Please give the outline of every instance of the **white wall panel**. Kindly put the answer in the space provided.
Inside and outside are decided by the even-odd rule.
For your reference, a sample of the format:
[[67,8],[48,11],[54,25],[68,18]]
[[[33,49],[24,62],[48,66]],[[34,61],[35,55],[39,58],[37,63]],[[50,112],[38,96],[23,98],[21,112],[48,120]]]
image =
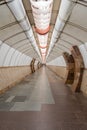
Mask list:
[[28,56],[25,58],[24,64],[27,63],[25,64],[29,64],[28,61],[29,61]]
[[[0,48],[0,64],[1,68],[3,65],[4,67],[7,66],[18,66],[29,65],[32,59],[32,58],[18,51],[13,48],[12,48],[6,44],[4,43],[3,43]],[[0,43],[2,43],[1,40]]]
[[26,64],[27,55],[26,57],[25,54],[22,61],[22,65]]
[[20,53],[17,51],[16,50],[12,57],[11,64],[9,65],[13,66],[17,65],[15,63],[15,61],[17,57],[17,55]]
[[33,65],[37,65],[38,61],[36,60],[35,59],[35,64]]
[[19,53],[15,61],[15,65],[18,66],[20,65],[18,64],[19,62],[20,56],[21,58],[22,53]]
[[0,66],[3,66],[3,63],[7,53],[10,47],[8,45],[4,44],[2,44],[0,50]]
[[27,64],[27,60],[28,60],[27,56],[26,56],[23,62],[23,64]]
[[27,56],[27,63],[25,64],[29,64],[30,66],[30,64],[32,60],[33,59]]
[[2,43],[1,39],[0,42],[0,48],[2,44]]
[[17,53],[20,53],[16,56],[15,65],[16,66],[20,66],[29,65],[30,61],[29,63],[28,60],[29,58],[31,62],[32,57],[31,59],[28,55],[27,57],[26,55],[19,52]]
[[48,63],[47,64],[47,65],[60,66],[66,66],[65,60],[64,60],[63,56],[61,56],[57,58]]
[[23,57],[24,57],[24,54],[21,54],[18,62],[18,65],[20,65]]
[[[23,64],[26,65],[24,64],[28,65],[26,64],[30,65],[29,59],[28,56],[27,56],[24,61]],[[30,61],[31,61],[31,60],[30,59]]]
[[12,56],[15,50],[16,49],[14,49],[10,47],[10,49],[7,55],[6,56],[3,66],[9,66]]
[[24,64],[26,57],[27,56],[23,55],[21,60],[20,63],[21,65],[25,65]]
[[85,46],[86,52],[87,50],[87,43],[86,41]]
[[82,46],[79,46],[80,51],[82,55],[85,67],[86,69],[87,67],[87,51],[85,47],[85,45],[80,45]]
[[29,58],[28,56],[27,64],[29,64],[30,65],[32,58]]

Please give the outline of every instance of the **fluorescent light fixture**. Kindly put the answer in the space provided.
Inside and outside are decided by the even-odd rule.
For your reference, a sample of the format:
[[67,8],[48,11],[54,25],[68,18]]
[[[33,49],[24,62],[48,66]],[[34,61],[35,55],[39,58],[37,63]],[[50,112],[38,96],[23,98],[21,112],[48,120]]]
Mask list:
[[46,53],[47,42],[48,38],[48,33],[50,29],[50,23],[52,8],[53,4],[53,0],[30,0],[31,4],[32,11],[34,19],[35,25],[35,29],[37,33],[38,38],[40,46],[41,49],[42,47],[41,51],[42,55],[44,53]]
[[46,53],[46,48],[42,49],[41,47],[41,53]]
[[35,24],[36,28],[40,29],[44,29],[43,30],[47,28],[48,28],[50,21],[52,8],[53,2],[53,0],[40,0],[34,1],[36,0],[30,0],[33,13]]
[[48,33],[44,35],[37,34],[38,36],[39,41],[41,49],[42,48],[43,48],[47,46]]

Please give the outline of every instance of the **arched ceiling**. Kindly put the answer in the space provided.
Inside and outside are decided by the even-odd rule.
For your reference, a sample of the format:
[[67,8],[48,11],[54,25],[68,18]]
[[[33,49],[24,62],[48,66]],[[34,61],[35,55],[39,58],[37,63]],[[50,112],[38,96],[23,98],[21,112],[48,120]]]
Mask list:
[[[39,61],[41,61],[41,57],[40,55],[41,53],[39,47],[39,43],[37,35],[35,31],[35,25],[31,7],[30,0],[6,0],[1,0],[0,3],[0,50],[2,51],[1,53],[6,53],[4,55],[4,60],[6,59],[7,55],[11,57],[12,59],[15,54],[16,58],[19,57],[18,59],[24,55],[25,55],[26,59],[28,59],[28,57],[35,58]],[[73,3],[69,6],[73,6],[73,8],[71,10],[69,7],[68,12],[71,11],[64,24],[64,26],[62,30],[58,32],[54,40],[55,41],[53,46],[50,51],[50,53],[48,53],[50,48],[51,44],[50,45],[52,39],[54,28],[55,30],[55,25],[59,16],[59,11],[61,7],[61,0],[53,0],[53,5],[51,18],[50,25],[51,26],[50,30],[48,34],[47,51],[47,62],[51,61],[56,58],[62,55],[63,51],[64,53],[65,51],[70,53],[70,50],[73,45],[75,45],[79,46],[84,43],[87,42],[87,2],[86,0],[66,0],[64,1],[68,1]],[[13,5],[15,1],[20,3],[21,2],[22,2],[23,10],[22,9],[16,6],[15,7],[11,4],[13,3]],[[6,51],[5,49],[5,52],[2,49],[4,44],[9,46],[8,47]],[[18,14],[20,14],[20,17],[23,19],[20,19]],[[12,9],[11,7],[15,8],[14,9]],[[18,54],[15,53],[18,51]],[[13,12],[13,10],[17,10]],[[4,63],[6,64],[5,60]],[[23,18],[22,16],[23,14]],[[27,27],[28,25],[28,29]],[[29,29],[30,27],[30,31]],[[14,53],[13,51],[14,49]]]
[[[4,1],[6,0],[1,0],[0,3],[0,40],[1,42],[0,47],[0,51],[2,51],[2,55],[4,59],[2,60],[6,59],[7,55],[9,55],[9,52],[11,52],[10,55],[14,55],[12,54],[19,52],[19,56],[21,52],[21,58],[24,54],[26,59],[27,57],[28,56],[32,58],[34,57],[35,58],[39,61],[41,61],[38,51],[39,53],[38,48],[36,49],[37,46],[36,45],[34,42],[34,39],[32,35],[33,35],[32,28],[29,27],[31,27],[29,23],[28,24],[27,16],[24,10],[24,13],[23,10],[21,12],[20,8],[21,8],[18,2],[20,2],[20,0],[18,1],[8,0]],[[2,49],[4,44],[9,46],[5,46],[3,47],[6,47],[5,52]],[[29,34],[29,39],[28,36],[28,30],[31,31],[31,34]],[[15,49],[14,53],[11,51],[9,50],[12,50],[13,47]],[[20,14],[16,17],[15,13],[19,13]],[[14,5],[15,5],[18,4],[18,6],[16,9]],[[3,53],[6,53],[4,55],[6,56],[3,56]],[[27,25],[29,25],[28,29],[27,26]],[[0,65],[3,65],[2,62]],[[18,11],[18,7],[20,7],[19,9]],[[13,9],[10,8],[12,7]],[[33,46],[33,42],[34,44]],[[30,29],[32,30],[29,30]],[[13,59],[13,56],[12,57]]]
[[[65,51],[70,53],[70,50],[73,45],[81,46],[79,45],[83,44],[87,42],[87,12],[86,14],[87,10],[87,1],[85,0],[76,0],[78,1],[74,0],[75,1],[70,0],[72,1],[72,5],[69,7],[73,6],[73,8],[72,9],[68,9],[68,13],[66,14],[69,14],[68,18],[66,19],[65,24],[62,30],[60,31],[61,30],[56,30],[60,32],[58,32],[56,37],[57,39],[55,43],[54,41],[54,44],[52,48],[51,49],[50,53],[47,58],[47,62],[48,62],[61,55],[63,54],[61,53]],[[56,50],[58,50],[58,53],[56,53]],[[60,17],[58,14],[58,18]],[[64,0],[67,1],[69,0]],[[70,15],[69,13],[70,11]]]

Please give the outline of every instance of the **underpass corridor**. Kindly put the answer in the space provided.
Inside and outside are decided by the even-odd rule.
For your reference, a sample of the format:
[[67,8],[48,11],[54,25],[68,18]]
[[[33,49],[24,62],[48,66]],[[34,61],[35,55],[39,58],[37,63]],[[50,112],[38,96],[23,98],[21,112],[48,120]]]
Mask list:
[[86,130],[87,128],[87,97],[81,93],[76,93],[72,92],[70,88],[64,85],[64,83],[62,79],[49,69],[47,67],[43,66],[38,70],[34,73],[28,76],[26,76],[24,80],[10,89],[4,93],[0,95],[0,130],[81,130]]
[[0,0],[0,130],[87,130],[87,0]]

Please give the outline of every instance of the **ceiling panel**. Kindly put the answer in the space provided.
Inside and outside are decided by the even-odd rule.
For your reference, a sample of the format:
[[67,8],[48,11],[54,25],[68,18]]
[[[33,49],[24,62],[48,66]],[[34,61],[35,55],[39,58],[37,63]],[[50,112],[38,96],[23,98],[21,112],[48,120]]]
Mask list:
[[69,49],[73,46],[71,44],[60,39],[59,38],[58,45],[61,44],[61,45],[66,47],[67,48]]
[[12,45],[12,47],[17,47],[15,48],[22,46],[26,44],[30,45],[29,41],[30,40],[26,39],[25,40],[18,42]]
[[60,39],[62,39],[66,41],[68,43],[72,45],[81,45],[82,43],[82,42],[77,40],[73,37],[72,37],[69,35],[62,33],[62,36],[61,34]]
[[80,29],[73,26],[67,24],[65,27],[66,28],[62,31],[66,33],[67,33],[81,41],[85,43],[86,41],[87,43],[87,32],[84,31]]
[[18,47],[16,47],[14,48],[20,51],[24,49],[29,49],[27,48],[31,49],[29,45],[30,44],[25,44]]
[[87,12],[86,14],[87,10],[87,7],[83,6],[79,4],[77,4],[74,8],[72,12],[71,16],[69,20],[70,22],[75,23],[75,24],[80,26],[86,29],[87,29]]
[[2,41],[12,36],[12,35],[16,35],[15,34],[23,31],[23,29],[17,24],[14,25],[9,27],[8,27],[2,30],[0,30],[0,40],[2,40]]
[[12,22],[16,21],[14,17],[11,12],[7,6],[7,5],[6,6],[5,4],[1,6],[0,4],[0,28],[9,24],[10,23],[14,23]]
[[17,42],[21,40],[26,38],[26,35],[23,33],[19,33],[21,34],[17,34],[17,35],[12,37],[5,41],[5,43],[8,43],[6,44],[11,45],[15,43],[13,42]]

